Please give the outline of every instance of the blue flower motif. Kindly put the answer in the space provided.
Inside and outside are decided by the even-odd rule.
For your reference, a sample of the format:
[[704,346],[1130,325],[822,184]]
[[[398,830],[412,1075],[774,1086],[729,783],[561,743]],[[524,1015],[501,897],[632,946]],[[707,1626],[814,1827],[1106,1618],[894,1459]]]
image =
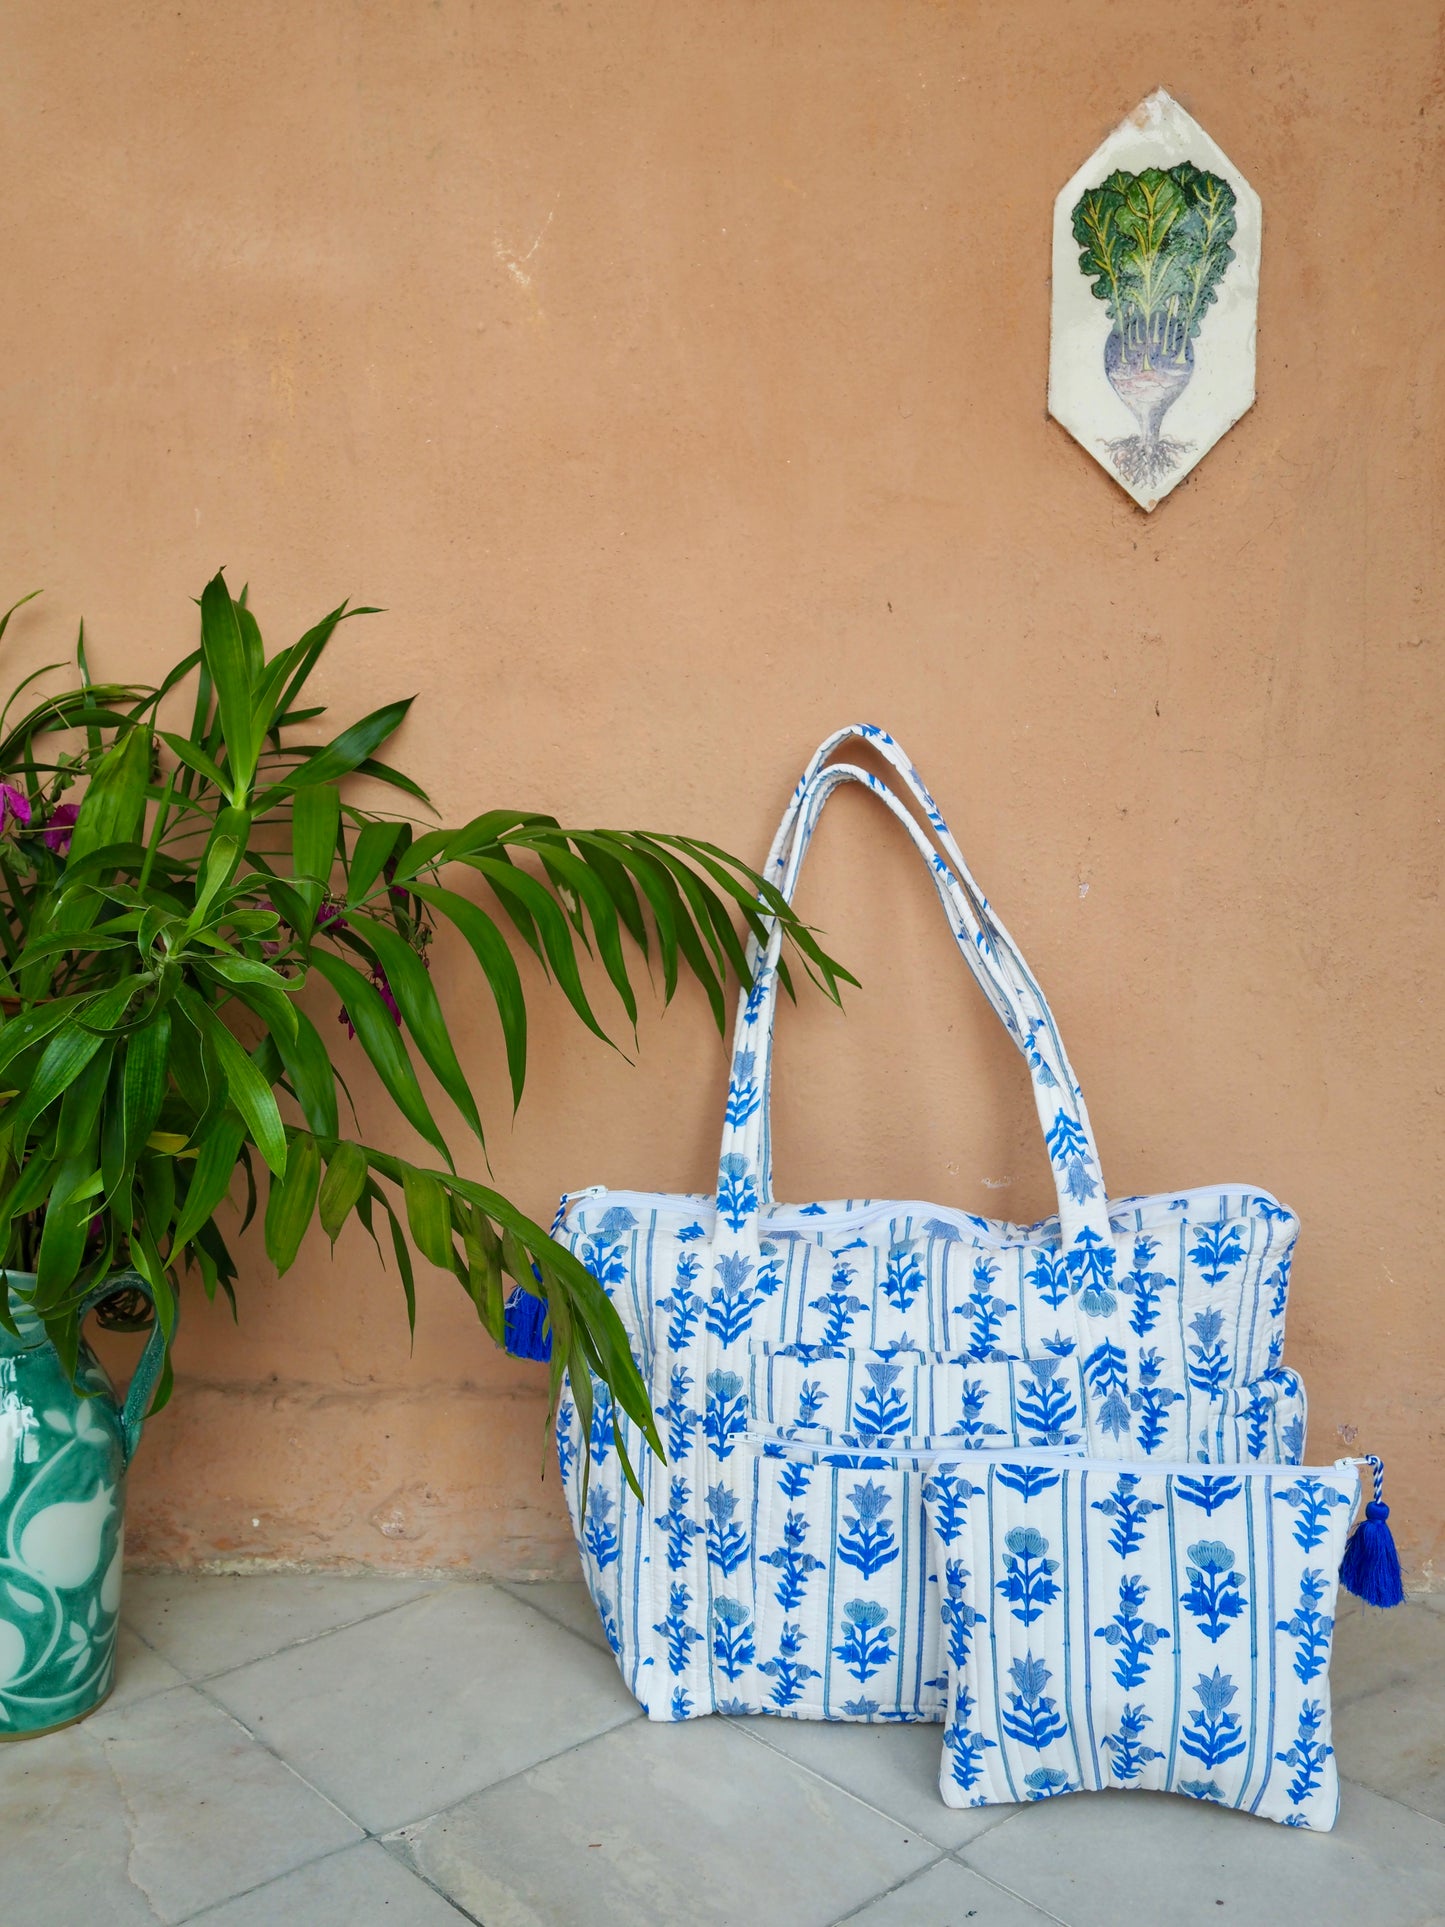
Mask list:
[[1238,1693],[1232,1679],[1216,1667],[1212,1675],[1200,1675],[1193,1691],[1203,1710],[1191,1712],[1179,1737],[1180,1747],[1209,1770],[1244,1751],[1246,1743],[1240,1718],[1227,1710]]
[[1060,1588],[1051,1575],[1057,1571],[1059,1562],[1046,1556],[1049,1541],[1043,1533],[1033,1527],[1016,1527],[1006,1534],[1004,1543],[1007,1549],[1003,1562],[1006,1577],[997,1583],[997,1588],[1010,1603],[1013,1615],[1026,1625],[1041,1617],[1044,1607],[1059,1596]]
[[1079,1790],[1079,1784],[1070,1781],[1066,1772],[1060,1769],[1040,1767],[1032,1770],[1024,1775],[1024,1784],[1028,1791],[1025,1798],[1033,1801]]
[[712,1603],[713,1627],[713,1656],[724,1676],[731,1682],[735,1682],[755,1656],[751,1615],[746,1607],[738,1601],[719,1596]]
[[845,1530],[838,1535],[837,1544],[838,1558],[868,1578],[899,1558],[900,1550],[895,1542],[893,1524],[883,1516],[891,1502],[891,1496],[884,1487],[870,1480],[852,1489],[847,1501],[852,1506],[852,1516],[845,1519]]
[[1245,1604],[1242,1589],[1244,1575],[1234,1570],[1234,1552],[1220,1541],[1199,1541],[1187,1548],[1188,1570],[1191,1583],[1181,1596],[1181,1604],[1195,1616],[1205,1637],[1216,1643],[1227,1628],[1227,1624],[1243,1612]]
[[887,1608],[878,1602],[861,1598],[848,1601],[842,1609],[843,1637],[833,1650],[861,1685],[895,1656],[892,1641],[894,1629],[889,1626]]
[[1007,1695],[1010,1707],[1002,1716],[1002,1727],[1007,1736],[1035,1750],[1040,1750],[1068,1733],[1067,1723],[1058,1715],[1055,1701],[1043,1692],[1052,1675],[1046,1664],[1027,1653],[1022,1659],[1015,1659],[1008,1670],[1014,1689]]
[[738,1497],[719,1482],[708,1488],[705,1503],[708,1519],[706,1530],[706,1543],[709,1562],[729,1577],[746,1558],[749,1548],[748,1535],[741,1525],[734,1523],[733,1516],[739,1503]]

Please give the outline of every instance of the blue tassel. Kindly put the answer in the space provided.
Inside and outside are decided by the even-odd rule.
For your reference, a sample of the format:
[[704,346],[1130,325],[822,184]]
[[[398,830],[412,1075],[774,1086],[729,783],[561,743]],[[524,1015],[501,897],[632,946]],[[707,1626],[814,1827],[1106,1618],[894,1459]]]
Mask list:
[[517,1285],[505,1304],[505,1349],[510,1355],[542,1362],[549,1362],[552,1355],[552,1340],[550,1328],[546,1325],[546,1305],[544,1300]]
[[1398,1554],[1388,1522],[1389,1508],[1383,1501],[1383,1465],[1379,1459],[1372,1456],[1365,1461],[1374,1469],[1374,1497],[1366,1506],[1363,1518],[1348,1540],[1340,1569],[1341,1585],[1367,1603],[1384,1608],[1401,1605],[1405,1599]]

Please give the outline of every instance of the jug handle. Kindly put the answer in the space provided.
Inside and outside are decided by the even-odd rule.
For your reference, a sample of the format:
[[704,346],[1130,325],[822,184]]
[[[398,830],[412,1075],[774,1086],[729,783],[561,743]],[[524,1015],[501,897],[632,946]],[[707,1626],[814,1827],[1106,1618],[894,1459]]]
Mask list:
[[[129,1384],[120,1413],[124,1460],[128,1468],[140,1441],[144,1420],[165,1355],[166,1340],[158,1317],[154,1322]],[[122,1289],[136,1289],[155,1310],[153,1290],[147,1280],[136,1271],[129,1269],[112,1274],[84,1295],[79,1307],[78,1321],[82,1321],[98,1304]]]

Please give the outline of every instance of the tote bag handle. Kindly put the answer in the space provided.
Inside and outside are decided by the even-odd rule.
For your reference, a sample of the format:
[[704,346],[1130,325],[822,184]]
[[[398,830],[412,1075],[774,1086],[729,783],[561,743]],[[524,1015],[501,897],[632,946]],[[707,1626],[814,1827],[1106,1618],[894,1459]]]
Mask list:
[[[1046,998],[965,865],[941,813],[902,751],[884,731],[857,725],[831,736],[814,756],[783,817],[764,873],[790,903],[817,820],[834,789],[843,782],[859,783],[891,809],[925,859],[961,950],[993,1007],[1027,1059],[1057,1190],[1063,1247],[1081,1286],[1106,1283],[1114,1265],[1105,1191],[1087,1111]],[[755,956],[755,988],[740,1002],[719,1172],[719,1233],[752,1231],[761,1206],[771,1199],[770,1114],[771,1058],[781,932],[774,921],[762,956]],[[928,818],[929,826],[951,861],[939,855],[922,826],[888,786],[855,765],[825,763],[834,748],[851,737],[861,737],[886,756]]]
[[[1059,1057],[1065,1056],[1047,1001],[1014,942],[975,881],[934,798],[901,746],[878,725],[848,724],[825,739],[808,764],[783,815],[764,870],[765,878],[777,886],[786,870],[805,797],[838,746],[854,740],[864,742],[894,769],[907,793],[920,808],[951,866],[951,877],[961,901],[961,914],[981,946],[991,947],[1000,973],[1012,984],[1024,1009],[1024,1031],[1019,1035],[1020,1047],[1029,1053],[1028,1037],[1043,1032]],[[877,781],[860,772],[860,777],[877,793],[883,793]],[[760,950],[754,939],[749,949],[749,961],[755,963]],[[996,1010],[1000,1008],[991,991],[985,986]]]

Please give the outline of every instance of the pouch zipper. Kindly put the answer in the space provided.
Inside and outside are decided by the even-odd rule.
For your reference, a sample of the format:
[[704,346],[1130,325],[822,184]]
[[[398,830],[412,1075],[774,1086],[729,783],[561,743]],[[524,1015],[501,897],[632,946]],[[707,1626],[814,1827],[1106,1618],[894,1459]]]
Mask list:
[[1342,1458],[1323,1468],[1271,1462],[1159,1461],[1140,1460],[1112,1461],[1085,1457],[1063,1448],[1017,1448],[984,1453],[934,1448],[914,1450],[898,1442],[885,1440],[869,1446],[835,1446],[749,1434],[745,1434],[747,1444],[780,1447],[768,1456],[781,1457],[837,1452],[912,1459],[931,1465],[942,1461],[983,1467],[994,1464],[1044,1463],[1112,1475],[1162,1471],[1186,1477],[1223,1475],[1240,1477],[1295,1476],[1323,1470],[1357,1470],[1369,1463],[1368,1459]]
[[[763,1236],[770,1229],[803,1230],[821,1226],[848,1227],[888,1213],[894,1219],[949,1211],[972,1222],[978,1214],[921,1200],[873,1200],[846,1210],[821,1214],[792,1207],[758,1219]],[[662,1205],[715,1217],[715,1199],[701,1195],[651,1193],[596,1185],[562,1194],[562,1206],[606,1197],[618,1205],[651,1211]],[[1231,1192],[1258,1199],[1278,1210],[1288,1210],[1270,1193],[1258,1186],[1231,1183],[1196,1187],[1183,1191],[1153,1195],[1184,1200],[1187,1207],[1197,1199],[1207,1200]],[[1029,1233],[1037,1226],[1016,1224],[1006,1220],[983,1219],[984,1224],[1005,1224],[1009,1229]],[[1112,1201],[1122,1206],[1147,1200]]]

